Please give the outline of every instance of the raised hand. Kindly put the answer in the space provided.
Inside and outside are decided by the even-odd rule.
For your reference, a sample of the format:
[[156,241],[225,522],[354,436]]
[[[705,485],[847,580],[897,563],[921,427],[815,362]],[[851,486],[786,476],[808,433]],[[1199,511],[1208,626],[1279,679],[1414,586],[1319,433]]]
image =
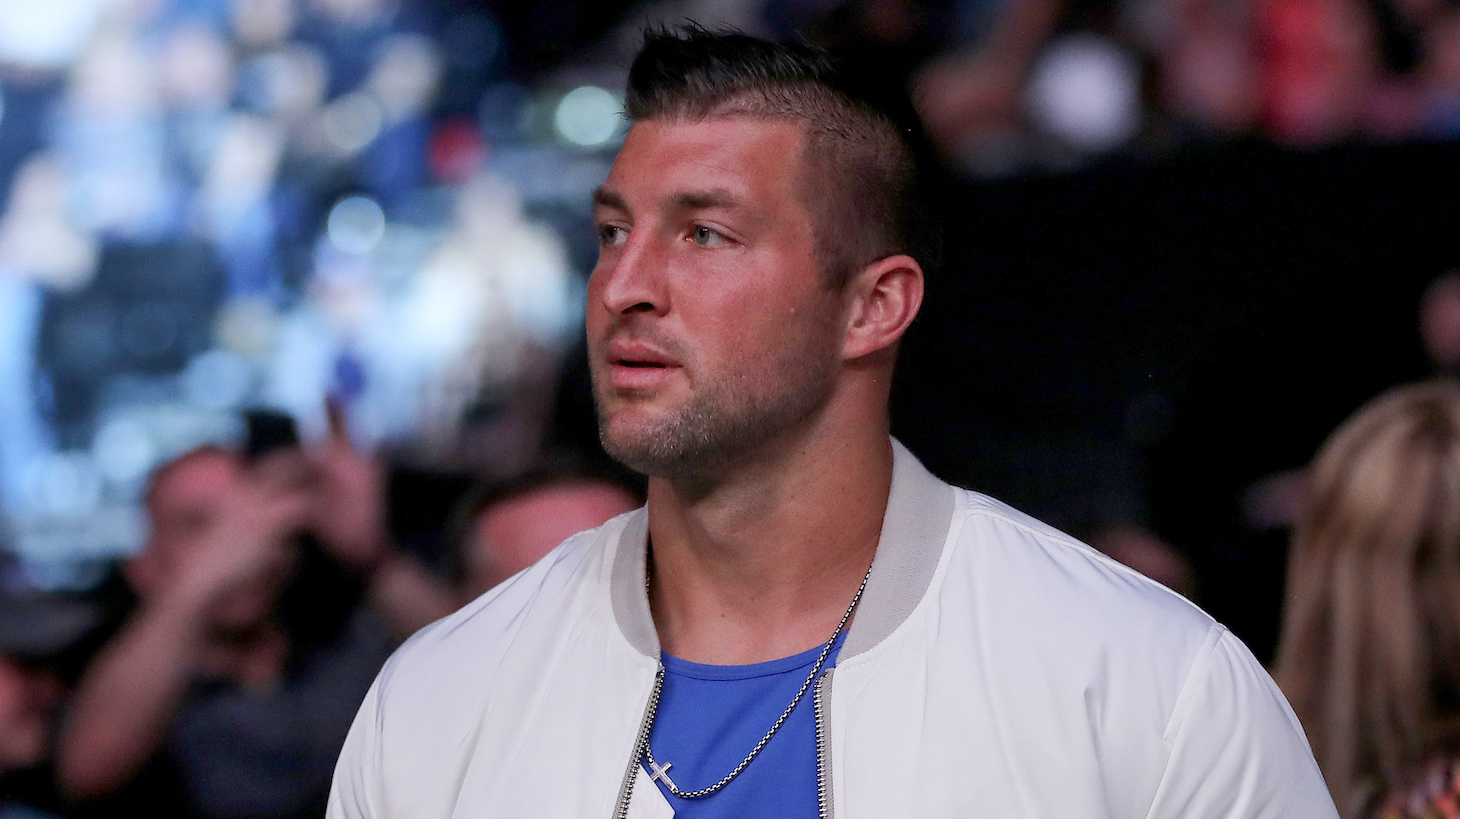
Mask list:
[[333,555],[345,564],[363,572],[370,572],[386,556],[388,549],[384,503],[384,471],[379,463],[356,450],[349,439],[342,408],[333,400],[326,405],[331,433],[326,441],[309,452],[312,474],[309,526]]
[[176,550],[176,569],[172,579],[175,589],[205,606],[215,605],[232,592],[254,586],[282,584],[292,562],[291,540],[307,523],[311,499],[306,485],[307,467],[298,452],[280,452],[242,470],[227,492],[219,494],[207,522]]

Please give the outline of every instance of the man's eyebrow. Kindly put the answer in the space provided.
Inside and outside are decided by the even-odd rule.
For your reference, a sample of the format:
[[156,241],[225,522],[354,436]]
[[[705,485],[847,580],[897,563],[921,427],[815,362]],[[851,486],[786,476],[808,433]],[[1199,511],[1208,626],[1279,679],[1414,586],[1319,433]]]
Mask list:
[[[670,198],[670,206],[679,209],[694,210],[721,207],[733,207],[740,204],[740,199],[726,189],[712,189],[701,191],[686,191],[673,194]],[[600,186],[593,191],[592,202],[595,207],[605,207],[625,211],[630,210],[626,201],[617,191]]]
[[671,198],[672,205],[680,208],[692,210],[719,207],[732,207],[740,204],[740,200],[728,190],[722,189],[712,189],[704,191],[689,191],[676,193]]
[[624,211],[629,210],[626,202],[620,194],[615,191],[600,186],[593,191],[592,202],[595,207],[606,207]]

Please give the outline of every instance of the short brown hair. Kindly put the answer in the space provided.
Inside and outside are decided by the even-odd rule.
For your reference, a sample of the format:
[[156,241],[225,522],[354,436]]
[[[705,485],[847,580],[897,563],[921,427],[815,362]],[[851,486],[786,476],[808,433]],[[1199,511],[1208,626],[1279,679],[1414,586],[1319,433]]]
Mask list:
[[735,33],[715,33],[694,25],[646,32],[644,45],[630,68],[625,111],[631,123],[649,120],[691,121],[734,116],[795,121],[805,129],[800,197],[813,219],[818,263],[824,283],[839,289],[856,270],[883,257],[913,251],[913,192],[917,174],[911,151],[894,121],[850,90],[837,63],[824,51],[804,45],[774,43]]

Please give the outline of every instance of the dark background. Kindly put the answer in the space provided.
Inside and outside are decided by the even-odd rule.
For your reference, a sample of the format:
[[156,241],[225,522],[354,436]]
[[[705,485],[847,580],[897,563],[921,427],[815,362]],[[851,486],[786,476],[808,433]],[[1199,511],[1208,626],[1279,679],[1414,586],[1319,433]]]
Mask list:
[[1328,432],[1363,402],[1389,386],[1428,375],[1416,328],[1417,299],[1431,278],[1460,264],[1460,210],[1456,203],[1460,153],[1455,145],[1349,146],[1298,152],[1255,140],[1197,151],[1140,166],[1115,165],[1060,177],[953,186],[948,195],[945,264],[906,343],[894,404],[894,432],[938,474],[1072,529],[1109,511],[1147,522],[1194,561],[1202,603],[1266,659],[1275,638],[1287,534],[1248,532],[1237,513],[1243,489],[1266,474],[1305,465]]

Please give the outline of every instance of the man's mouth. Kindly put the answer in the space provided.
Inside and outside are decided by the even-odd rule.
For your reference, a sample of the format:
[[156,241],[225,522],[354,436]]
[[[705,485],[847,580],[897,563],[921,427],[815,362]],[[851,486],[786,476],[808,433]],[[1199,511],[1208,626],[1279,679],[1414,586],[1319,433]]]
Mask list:
[[639,369],[664,368],[679,366],[679,362],[650,344],[632,340],[617,340],[610,343],[606,351],[609,362],[614,365]]
[[636,341],[616,341],[609,344],[605,356],[610,366],[610,382],[613,387],[623,389],[642,389],[659,386],[670,373],[680,368],[680,363],[651,345]]

